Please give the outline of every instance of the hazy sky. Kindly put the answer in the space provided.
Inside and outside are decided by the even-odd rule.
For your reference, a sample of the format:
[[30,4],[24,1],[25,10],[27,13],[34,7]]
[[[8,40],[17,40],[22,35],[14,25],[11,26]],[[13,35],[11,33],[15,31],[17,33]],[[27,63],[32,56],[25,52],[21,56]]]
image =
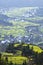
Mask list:
[[0,0],[0,7],[18,7],[31,6],[36,6],[43,7],[43,0]]

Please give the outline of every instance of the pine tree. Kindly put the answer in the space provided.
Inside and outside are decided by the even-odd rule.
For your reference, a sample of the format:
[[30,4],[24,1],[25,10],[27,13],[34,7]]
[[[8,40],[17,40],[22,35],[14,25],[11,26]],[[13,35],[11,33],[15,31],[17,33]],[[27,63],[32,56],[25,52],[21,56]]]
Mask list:
[[13,65],[12,60],[9,64],[9,65]]
[[27,64],[26,60],[25,60],[22,65],[27,65]]

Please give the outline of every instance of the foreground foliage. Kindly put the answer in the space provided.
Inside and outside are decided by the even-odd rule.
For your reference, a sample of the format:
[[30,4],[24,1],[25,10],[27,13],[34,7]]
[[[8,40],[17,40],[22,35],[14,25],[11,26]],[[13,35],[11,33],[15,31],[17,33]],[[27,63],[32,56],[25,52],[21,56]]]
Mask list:
[[[0,53],[0,65],[43,65],[43,50],[37,46],[34,46],[34,45],[24,44],[23,42],[22,44],[10,44],[6,50],[6,53]],[[41,52],[39,52],[39,49],[40,49]],[[35,49],[34,48],[35,48]],[[39,48],[39,49],[38,49]],[[35,49],[36,49],[36,50]],[[36,51],[37,50],[37,51]]]

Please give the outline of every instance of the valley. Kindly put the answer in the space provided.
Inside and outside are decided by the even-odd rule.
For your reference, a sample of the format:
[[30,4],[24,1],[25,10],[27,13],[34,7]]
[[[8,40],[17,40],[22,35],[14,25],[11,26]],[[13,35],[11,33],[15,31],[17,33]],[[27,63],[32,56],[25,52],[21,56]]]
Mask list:
[[20,8],[5,8],[1,9],[0,7],[0,64],[3,65],[43,65],[43,8],[41,7],[22,7]]

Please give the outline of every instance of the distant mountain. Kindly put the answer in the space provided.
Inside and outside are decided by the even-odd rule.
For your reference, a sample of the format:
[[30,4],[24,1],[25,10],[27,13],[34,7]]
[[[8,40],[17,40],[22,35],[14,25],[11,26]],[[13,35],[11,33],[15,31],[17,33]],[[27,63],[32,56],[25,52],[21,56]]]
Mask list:
[[3,14],[0,14],[0,19],[5,20],[3,19],[8,20],[9,17]]
[[8,22],[9,17],[3,14],[0,14],[0,25],[9,26],[10,26],[12,25],[13,24]]
[[37,11],[37,16],[39,16],[43,17],[43,7],[40,7]]
[[[2,13],[3,14],[14,18],[14,16],[18,16],[29,17],[38,16],[43,17],[43,7],[22,7],[20,8],[14,7],[10,8],[2,8],[4,9],[0,8],[0,13]],[[19,12],[18,13],[18,11],[19,11]]]
[[[12,41],[15,42],[15,41],[20,42],[22,41],[28,43],[29,42],[30,43],[39,44],[37,43],[43,41],[43,8],[41,7],[25,7],[21,8],[5,8],[1,9],[0,7],[0,40],[2,41],[3,40],[7,40],[5,39],[10,40],[11,43]],[[11,35],[14,37],[13,40],[10,36]],[[8,35],[8,39],[7,37]],[[5,36],[6,36],[6,37],[5,38]],[[26,36],[27,36],[27,37],[26,38]]]
[[37,45],[43,49],[43,43],[41,43],[39,44]]

